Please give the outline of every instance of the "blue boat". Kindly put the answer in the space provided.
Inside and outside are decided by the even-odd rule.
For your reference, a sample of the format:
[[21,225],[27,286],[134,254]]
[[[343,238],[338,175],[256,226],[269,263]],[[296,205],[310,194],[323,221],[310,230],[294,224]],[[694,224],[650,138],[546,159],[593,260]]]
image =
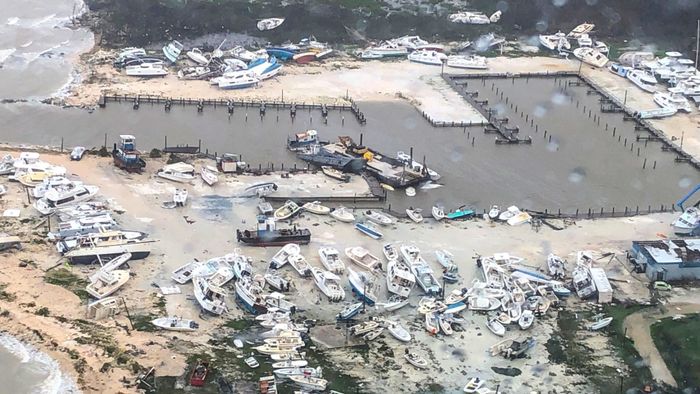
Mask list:
[[457,313],[463,310],[467,307],[465,303],[461,301],[456,303],[448,305],[447,309],[442,313],[445,314],[452,314]]
[[352,318],[358,314],[362,309],[364,304],[360,301],[359,303],[351,304],[344,307],[337,316],[337,320],[348,320]]
[[453,220],[461,219],[473,216],[475,213],[472,209],[467,209],[463,206],[451,212],[446,215],[447,218]]
[[348,278],[353,291],[358,297],[362,301],[371,306],[375,304],[377,300],[377,297],[375,293],[375,285],[372,280],[372,276],[366,272],[362,271],[356,271],[349,267],[348,268]]
[[356,223],[355,226],[356,229],[361,232],[376,240],[382,238],[383,234],[372,227],[364,223]]
[[268,47],[270,48],[266,48],[266,53],[267,51],[268,55],[273,56],[283,61],[291,59],[294,56],[295,52],[289,49],[282,48],[276,47]]

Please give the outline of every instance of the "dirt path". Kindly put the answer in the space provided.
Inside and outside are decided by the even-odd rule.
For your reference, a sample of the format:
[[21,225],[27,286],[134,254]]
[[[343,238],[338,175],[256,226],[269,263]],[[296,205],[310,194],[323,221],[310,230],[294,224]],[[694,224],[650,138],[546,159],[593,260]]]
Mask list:
[[700,312],[700,304],[689,303],[668,304],[664,306],[665,312],[656,308],[642,311],[629,315],[625,320],[623,325],[627,336],[633,340],[636,349],[644,360],[648,364],[654,378],[676,388],[677,383],[655,345],[651,336],[650,329],[650,325],[662,318],[683,314],[695,313]]

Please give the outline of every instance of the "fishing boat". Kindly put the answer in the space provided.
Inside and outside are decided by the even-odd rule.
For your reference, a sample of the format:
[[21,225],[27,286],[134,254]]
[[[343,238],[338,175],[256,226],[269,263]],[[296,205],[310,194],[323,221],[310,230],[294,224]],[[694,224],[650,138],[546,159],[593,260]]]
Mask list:
[[319,288],[328,298],[332,302],[337,302],[342,301],[345,297],[345,293],[340,282],[341,278],[329,271],[324,271],[316,267],[312,267],[311,270],[312,275],[316,284]]
[[579,59],[583,62],[593,66],[601,68],[607,64],[609,60],[604,54],[599,52],[597,49],[589,47],[581,47],[574,49],[573,54]]
[[92,296],[97,299],[101,299],[107,297],[115,292],[127,282],[130,276],[130,272],[127,270],[114,270],[110,272],[102,272],[95,278],[96,280],[86,286],[86,291]]
[[436,221],[440,221],[446,218],[444,207],[435,205],[437,206],[432,206],[432,215]]
[[379,211],[370,209],[364,211],[364,216],[369,220],[374,223],[384,226],[390,225],[394,222],[390,217],[384,214]]
[[288,262],[301,277],[307,277],[311,275],[311,267],[306,260],[301,254],[297,254],[288,256]]
[[606,327],[612,322],[613,318],[614,317],[607,317],[599,319],[598,320],[586,326],[591,331],[596,331]]
[[225,301],[226,295],[226,291],[218,287],[209,284],[205,278],[195,276],[192,278],[195,297],[202,308],[207,311],[216,315],[220,315],[226,311],[227,307]]
[[417,353],[411,352],[407,349],[406,348],[406,353],[404,354],[404,358],[412,365],[420,369],[424,369],[428,367],[428,363],[424,358],[420,357]]
[[349,182],[350,180],[350,175],[346,174],[341,171],[329,166],[321,166],[322,173],[327,176],[334,179],[344,182]]
[[679,111],[688,112],[692,112],[692,107],[689,102],[687,98],[680,94],[676,93],[671,93],[657,92],[653,94],[653,99],[656,104],[663,108],[674,108]]
[[206,65],[210,63],[210,59],[198,48],[194,48],[189,51],[186,52],[186,56],[191,60],[197,64],[202,65]]
[[330,216],[342,222],[352,222],[355,220],[355,216],[346,208],[342,206],[341,206],[331,211]]
[[175,63],[179,57],[184,47],[179,41],[173,40],[162,48],[163,54],[170,62]]
[[258,21],[256,25],[258,29],[258,30],[263,31],[271,30],[276,28],[280,26],[285,20],[285,18],[266,18],[259,21]]
[[506,331],[504,325],[495,318],[489,318],[486,324],[488,329],[493,333],[498,336],[504,336]]
[[190,385],[196,387],[200,387],[204,386],[209,370],[209,363],[205,361],[198,360],[197,364],[193,370],[189,380]]
[[219,173],[217,169],[213,167],[209,166],[202,166],[200,170],[200,175],[204,182],[210,186],[212,186],[219,181],[218,174]]
[[429,334],[435,335],[440,332],[439,320],[436,314],[432,312],[430,312],[425,314],[425,327]]
[[470,310],[485,311],[489,311],[497,309],[501,307],[501,303],[498,299],[478,296],[476,297],[470,297],[468,303],[468,307]]
[[518,324],[521,330],[526,330],[530,328],[533,324],[534,320],[534,315],[532,311],[530,310],[524,310],[521,315],[518,321]]
[[336,274],[342,274],[345,270],[345,265],[341,259],[338,250],[332,247],[321,247],[318,251],[319,256],[321,261],[323,265],[327,270]]
[[157,171],[156,175],[159,177],[176,182],[184,183],[195,179],[195,169],[192,165],[184,163],[173,163],[175,164],[166,165],[161,169]]
[[180,317],[175,316],[171,317],[163,317],[155,319],[150,322],[157,327],[165,330],[176,331],[194,331],[199,328],[199,324],[193,320],[187,319],[183,319]]
[[359,298],[369,305],[374,305],[377,300],[376,289],[377,284],[373,276],[367,272],[363,271],[356,271],[351,268],[353,267],[348,267],[348,278],[353,291]]
[[355,316],[361,311],[364,306],[364,302],[360,302],[356,303],[347,305],[341,310],[337,316],[337,320],[349,320]]
[[439,294],[441,287],[434,275],[432,270],[421,256],[420,251],[415,245],[402,245],[400,248],[400,252],[404,262],[408,265],[416,280],[416,281],[426,294]]
[[485,381],[484,381],[477,377],[472,377],[474,378],[470,378],[464,387],[463,390],[464,393],[470,393],[468,394],[477,393],[481,393],[481,390],[485,384]]
[[284,205],[276,210],[273,215],[276,220],[284,220],[289,218],[301,211],[301,207],[292,200],[288,200]]
[[693,234],[700,225],[700,210],[695,207],[689,207],[676,219],[671,223],[674,233],[680,235],[689,235]]
[[396,249],[392,244],[388,243],[383,245],[383,249],[382,250],[384,255],[388,261],[397,260],[399,257],[398,253]]
[[318,201],[314,201],[314,202],[305,203],[302,207],[304,210],[318,215],[325,215],[329,214],[331,210],[327,207],[323,205]]
[[552,277],[557,278],[563,278],[566,274],[565,263],[563,259],[556,255],[550,253],[547,257],[547,265],[549,273]]
[[[33,187],[31,193],[34,198],[42,198],[50,190],[55,188],[68,187],[81,184],[81,182],[72,181],[64,176],[42,176],[42,179],[37,182],[30,178],[35,174],[40,174],[45,175],[45,172],[35,173],[37,172],[32,172],[19,177],[18,181],[22,184],[29,187]],[[29,182],[26,182],[28,178]]]
[[416,223],[420,223],[423,221],[422,210],[423,209],[417,208],[413,208],[411,207],[406,209],[406,212],[408,216],[412,221]]
[[652,93],[656,93],[656,88],[657,81],[654,76],[644,71],[635,69],[630,69],[626,74],[626,78],[643,90]]
[[416,279],[408,266],[403,262],[396,259],[390,259],[387,265],[387,273],[386,277],[387,285],[387,290],[392,293],[402,297],[408,297],[415,284]]
[[33,207],[43,215],[47,215],[52,213],[59,209],[74,205],[80,202],[90,200],[98,193],[99,189],[97,186],[85,185],[74,185],[56,188],[47,191],[44,197],[34,202]]
[[368,270],[373,271],[378,269],[381,270],[381,262],[379,258],[373,255],[366,249],[360,246],[347,248],[346,247],[345,252],[346,256],[352,261],[362,267]]
[[368,223],[364,223],[358,222],[359,223],[355,223],[355,228],[359,231],[368,236],[376,240],[377,240],[383,237],[383,234],[376,229]]
[[397,322],[391,321],[385,321],[386,327],[390,334],[400,341],[404,342],[408,342],[411,340],[411,336],[409,332],[402,325]]
[[156,63],[142,63],[142,64],[126,66],[125,69],[125,74],[128,76],[140,77],[144,78],[161,77],[168,75],[168,70],[164,64]]
[[469,217],[474,215],[474,211],[463,206],[455,210],[448,213],[446,217],[451,220],[457,220]]
[[300,229],[295,226],[290,229],[276,229],[275,219],[262,216],[258,216],[257,230],[236,230],[237,236],[237,241],[254,246],[273,246],[284,245],[289,243],[308,244],[311,239],[311,232],[307,229]]
[[487,69],[488,67],[487,61],[485,57],[474,55],[465,56],[461,55],[452,55],[447,57],[446,64],[448,67],[466,69]]
[[317,144],[319,143],[317,130],[308,130],[301,133],[297,133],[294,135],[294,139],[287,137],[287,147],[290,151],[295,152],[303,151],[311,145]]
[[273,256],[271,260],[271,264],[272,268],[277,269],[282,267],[288,263],[288,258],[291,256],[300,254],[300,248],[298,244],[294,243],[290,243],[285,245]]
[[313,391],[324,391],[328,383],[325,379],[313,377],[308,375],[293,375],[289,377],[292,382],[300,386],[301,388]]

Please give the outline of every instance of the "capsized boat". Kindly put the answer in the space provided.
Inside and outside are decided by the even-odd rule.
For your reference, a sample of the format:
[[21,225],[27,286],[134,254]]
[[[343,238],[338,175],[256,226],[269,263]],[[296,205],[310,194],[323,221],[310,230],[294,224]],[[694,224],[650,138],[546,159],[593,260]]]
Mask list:
[[321,247],[318,251],[320,259],[324,267],[329,271],[338,274],[342,274],[345,269],[345,265],[341,259],[338,250],[332,247]]
[[176,331],[194,331],[199,328],[199,324],[192,320],[188,319],[184,319],[180,317],[174,316],[166,317],[156,318],[150,322],[155,326],[165,330]]
[[331,302],[337,302],[342,301],[345,297],[345,293],[340,282],[341,278],[329,271],[324,271],[315,267],[311,267],[311,273],[317,286],[328,298]]
[[380,232],[378,230],[368,223],[364,223],[358,222],[359,223],[355,223],[355,228],[359,231],[368,236],[376,240],[377,240],[383,237],[383,234]]
[[700,225],[700,210],[695,207],[689,207],[676,219],[671,223],[674,233],[680,235],[689,235],[693,234]]

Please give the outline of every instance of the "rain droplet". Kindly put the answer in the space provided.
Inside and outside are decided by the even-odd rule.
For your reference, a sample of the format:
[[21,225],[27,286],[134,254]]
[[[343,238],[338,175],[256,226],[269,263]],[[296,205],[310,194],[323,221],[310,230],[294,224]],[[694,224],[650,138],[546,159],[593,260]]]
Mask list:
[[691,178],[686,176],[681,178],[678,183],[679,187],[685,189],[685,188],[689,188],[691,186],[692,182]]
[[557,7],[561,7],[564,6],[567,2],[567,0],[552,0],[552,4]]
[[568,177],[568,180],[572,183],[580,183],[585,179],[586,175],[586,171],[581,167],[575,167],[570,173]]
[[545,116],[547,112],[547,110],[544,106],[540,105],[537,105],[533,110],[533,116],[538,117],[536,118],[541,118]]
[[535,27],[538,32],[542,33],[546,31],[548,27],[548,22],[543,20],[541,20],[536,23]]

